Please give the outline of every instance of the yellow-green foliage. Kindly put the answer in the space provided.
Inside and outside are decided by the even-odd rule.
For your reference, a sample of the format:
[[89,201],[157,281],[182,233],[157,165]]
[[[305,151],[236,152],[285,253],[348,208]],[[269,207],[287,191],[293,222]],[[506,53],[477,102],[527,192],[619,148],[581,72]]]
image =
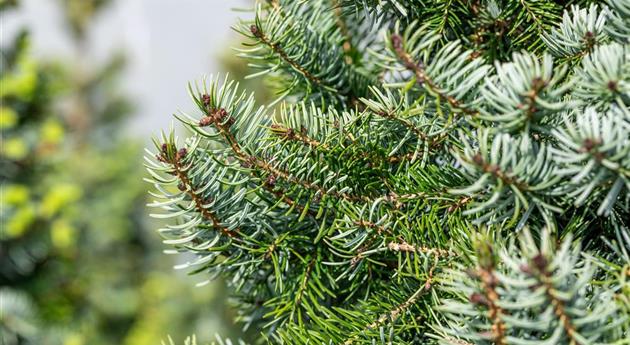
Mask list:
[[[6,49],[8,59],[3,66],[0,117],[0,219],[3,223],[0,235],[0,291],[3,312],[0,316],[0,341],[4,345],[65,345],[154,344],[167,335],[182,336],[197,327],[196,320],[210,312],[198,308],[199,304],[211,306],[216,295],[213,289],[195,289],[191,282],[151,271],[171,271],[172,261],[160,255],[160,243],[145,226],[151,222],[146,219],[143,173],[141,165],[141,145],[118,134],[120,121],[129,115],[127,102],[119,98],[109,98],[113,93],[102,82],[116,77],[120,70],[119,60],[83,78],[72,77],[73,69],[37,62],[30,57],[26,39],[22,38]],[[80,123],[92,122],[93,126],[79,127],[68,114],[73,110],[57,106],[68,98],[98,100],[101,107],[89,107]],[[95,87],[82,87],[74,82],[80,79]]]

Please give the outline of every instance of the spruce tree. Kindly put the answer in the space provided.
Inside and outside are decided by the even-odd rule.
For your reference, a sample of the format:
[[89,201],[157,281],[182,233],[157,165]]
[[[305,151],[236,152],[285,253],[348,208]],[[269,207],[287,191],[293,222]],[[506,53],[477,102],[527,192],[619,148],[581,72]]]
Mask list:
[[174,253],[195,253],[184,267],[208,280],[223,277],[229,285],[239,321],[262,334],[254,343],[308,344],[629,344],[630,334],[630,192],[630,2],[485,0],[422,1],[416,0],[274,0],[257,3],[254,20],[242,20],[236,27],[246,42],[237,55],[246,58],[276,97],[264,107],[228,77],[211,77],[188,88],[199,112],[175,115],[188,131],[183,139],[171,132],[160,135],[146,159],[156,217],[170,219],[170,225],[158,230]]

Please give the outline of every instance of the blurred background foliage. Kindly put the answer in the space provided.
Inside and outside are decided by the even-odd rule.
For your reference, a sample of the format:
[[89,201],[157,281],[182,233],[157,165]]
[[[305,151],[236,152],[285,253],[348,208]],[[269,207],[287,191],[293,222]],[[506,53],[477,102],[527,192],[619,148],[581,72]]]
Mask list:
[[[174,257],[163,255],[159,237],[152,229],[159,227],[147,218],[141,143],[124,137],[122,128],[134,111],[133,101],[119,91],[119,77],[125,68],[124,55],[113,55],[105,65],[93,66],[85,57],[85,33],[91,22],[111,0],[57,0],[64,11],[68,32],[73,38],[79,52],[73,61],[38,61],[30,55],[28,29],[13,38],[3,37],[0,97],[0,217],[2,224],[0,235],[0,338],[3,345],[30,344],[96,345],[103,344],[157,344],[169,334],[176,340],[195,332],[200,339],[209,339],[218,329],[223,334],[238,335],[231,324],[222,283],[196,288],[192,279],[172,270]],[[9,15],[17,1],[0,0],[1,16]],[[228,69],[244,75],[243,65],[224,59]]]

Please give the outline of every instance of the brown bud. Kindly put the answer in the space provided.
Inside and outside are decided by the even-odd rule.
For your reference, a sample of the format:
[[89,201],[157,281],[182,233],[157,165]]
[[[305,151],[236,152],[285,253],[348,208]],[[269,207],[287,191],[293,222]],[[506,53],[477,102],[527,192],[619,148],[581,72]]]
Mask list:
[[227,116],[227,111],[224,110],[226,109],[221,108],[220,109],[214,110],[207,116],[212,119],[210,121],[213,123],[218,124],[224,121],[226,116]]
[[613,92],[617,92],[618,90],[618,85],[616,81],[610,80],[607,84],[608,89]]
[[218,119],[222,120],[228,115],[226,110],[224,108],[220,108],[216,113],[218,117]]
[[584,152],[589,152],[593,150],[596,146],[600,144],[599,140],[595,139],[588,138],[583,141],[583,147],[582,147]]
[[391,37],[391,40],[393,48],[397,51],[398,51],[402,50],[403,46],[403,41],[401,36],[397,34],[393,34]]
[[260,29],[255,25],[251,25],[250,28],[251,33],[256,37],[260,37],[261,35]]
[[184,183],[180,182],[178,185],[178,189],[181,191],[185,191],[186,189],[186,187]]
[[202,102],[205,107],[207,107],[209,106],[211,101],[211,97],[207,94],[203,94],[202,97]]
[[185,148],[181,148],[178,152],[176,157],[178,161],[179,160],[185,158],[187,154],[187,149]]
[[546,269],[548,265],[548,262],[546,258],[542,254],[538,254],[532,258],[532,262],[537,269],[541,272],[544,272]]
[[213,119],[211,116],[208,116],[201,118],[198,124],[201,127],[203,127],[211,125],[213,123],[214,123]]

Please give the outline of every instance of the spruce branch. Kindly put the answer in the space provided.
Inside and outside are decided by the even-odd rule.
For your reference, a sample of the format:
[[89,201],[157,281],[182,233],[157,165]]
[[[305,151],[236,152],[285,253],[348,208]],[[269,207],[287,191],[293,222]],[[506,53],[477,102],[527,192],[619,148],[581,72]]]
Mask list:
[[[381,326],[387,322],[395,322],[400,315],[404,313],[423,295],[429,292],[432,286],[432,275],[431,273],[424,284],[420,284],[420,287],[406,300],[402,303],[398,305],[387,313],[383,314],[371,323],[365,326],[364,332],[365,331],[376,329]],[[356,336],[351,337],[344,342],[343,341],[343,345],[347,345],[354,344],[358,336],[354,335]]]
[[283,61],[302,74],[309,80],[315,84],[328,89],[332,89],[331,87],[323,84],[321,80],[317,77],[311,74],[307,69],[291,58],[287,54],[280,46],[279,44],[270,41],[270,40],[262,31],[262,29],[255,25],[251,25],[250,30],[253,35],[260,40],[260,42],[267,46],[280,57]]
[[289,183],[296,184],[315,192],[322,197],[325,196],[332,196],[336,198],[350,201],[360,199],[360,197],[324,188],[318,184],[314,182],[296,177],[289,172],[266,160],[258,156],[247,153],[239,143],[237,139],[232,133],[230,129],[235,120],[223,108],[217,109],[212,107],[210,103],[211,97],[207,95],[202,95],[202,99],[207,112],[206,116],[199,120],[199,126],[203,127],[211,125],[215,128],[234,153],[234,155],[241,163],[246,168],[255,167],[265,172],[270,178],[266,183],[272,187],[275,186],[275,179],[279,178]]
[[545,121],[556,113],[574,105],[564,97],[573,85],[565,81],[567,69],[562,67],[554,69],[552,57],[546,54],[540,60],[532,54],[521,53],[514,54],[511,62],[496,65],[496,74],[485,79],[484,88],[481,89],[481,94],[487,106],[482,108],[479,118],[494,123],[497,130],[503,132],[527,131],[544,132]]
[[596,106],[602,110],[606,110],[614,104],[623,109],[627,109],[630,99],[630,60],[629,55],[630,48],[626,45],[622,45],[615,43],[610,44],[597,47],[583,59],[580,68],[576,69],[575,74],[575,90],[572,92],[573,96],[591,106]]
[[[571,316],[567,314],[564,301],[556,295],[554,283],[550,277],[553,273],[548,271],[548,267],[549,263],[543,254],[539,254],[531,258],[532,262],[531,266],[525,266],[521,269],[527,273],[530,273],[537,279],[544,289],[547,297],[551,302],[554,309],[554,312],[558,318],[569,340],[571,345],[578,345],[582,344],[582,340],[577,334],[576,328],[573,323]],[[532,265],[535,269],[533,270],[530,268]]]
[[[398,306],[387,314],[384,314],[372,323],[366,326],[366,329],[369,330],[375,329],[384,323],[388,321],[388,320],[392,322],[397,319],[398,315],[406,311],[411,304],[415,303],[416,299],[426,290],[424,286],[418,290],[407,300],[402,304]],[[343,343],[345,345],[354,344],[354,339],[349,339]]]
[[[543,20],[546,17],[553,17],[553,12],[548,10],[548,8],[538,8],[533,4],[525,0],[519,0],[522,7],[525,11],[524,12],[526,15],[534,25],[533,26],[538,34],[541,35],[546,31],[548,25],[545,24]],[[545,5],[553,6],[551,1],[544,1],[542,3],[546,3]]]
[[193,184],[188,174],[189,168],[184,161],[188,152],[186,148],[178,149],[171,144],[164,143],[161,148],[161,151],[158,157],[159,161],[169,164],[173,169],[173,173],[180,181],[178,188],[183,191],[188,195],[203,218],[212,222],[212,226],[227,236],[233,238],[239,238],[238,234],[239,230],[231,230],[221,225],[221,222],[216,215],[206,208],[206,201],[196,192],[196,188]]
[[[453,322],[462,317],[476,317],[481,323],[469,323],[461,327],[449,323],[445,326],[437,327],[443,344],[456,344],[455,338],[474,343],[495,343],[502,341],[507,344],[519,344],[525,334],[529,334],[528,341],[534,344],[549,342],[572,344],[605,343],[615,334],[615,329],[626,321],[616,322],[615,317],[622,317],[614,301],[602,286],[591,284],[595,273],[589,261],[583,262],[579,254],[579,248],[572,247],[570,237],[563,241],[557,249],[548,232],[544,232],[538,247],[529,231],[525,228],[518,245],[513,242],[499,252],[482,236],[477,245],[477,251],[472,260],[478,269],[471,270],[461,267],[449,271],[453,280],[446,282],[450,291],[459,294],[458,301],[450,300],[445,301],[442,308]],[[478,268],[492,266],[496,262],[495,274],[488,275],[488,270]],[[486,317],[479,316],[484,310],[489,310]],[[526,299],[522,297],[534,293],[533,297]],[[500,289],[487,289],[500,286]]]
[[478,112],[463,105],[461,101],[450,95],[437,85],[433,79],[427,74],[426,70],[421,62],[415,62],[405,50],[404,47],[403,38],[397,34],[393,34],[391,37],[391,44],[400,62],[410,71],[414,74],[416,83],[425,87],[442,99],[446,100],[451,107],[455,110],[471,116],[476,116]]
[[280,95],[273,104],[291,96],[295,96],[333,105],[352,105],[353,101],[364,94],[372,78],[356,66],[346,63],[346,54],[340,46],[343,38],[337,25],[337,21],[328,0],[314,0],[308,6],[301,2],[292,2],[268,9],[258,7],[254,22],[244,22],[237,28],[239,32],[253,41],[252,48],[240,50],[240,55],[254,62],[251,66],[262,70],[251,77],[270,74],[275,75]]
[[595,47],[608,41],[608,36],[605,31],[607,17],[604,11],[601,11],[594,3],[587,9],[581,9],[577,6],[573,6],[570,12],[565,12],[561,23],[558,28],[554,28],[549,34],[545,34],[542,38],[546,45],[555,56],[563,57],[568,60],[578,59],[591,52]]
[[514,225],[520,216],[524,217],[519,221],[522,225],[529,216],[532,207],[536,207],[543,213],[562,211],[558,207],[547,201],[548,197],[555,194],[552,187],[560,180],[560,176],[554,176],[550,151],[543,145],[538,145],[532,142],[526,137],[514,138],[506,134],[502,134],[494,137],[491,144],[488,131],[481,131],[478,137],[477,148],[472,146],[463,139],[465,147],[461,155],[457,156],[462,167],[468,174],[471,185],[463,188],[451,190],[452,193],[465,195],[477,200],[463,213],[468,215],[481,214],[475,221],[480,222],[496,222],[510,219]]
[[585,203],[604,188],[610,188],[597,210],[598,214],[610,214],[619,195],[630,189],[630,146],[628,145],[627,124],[615,111],[610,111],[603,115],[592,108],[587,108],[585,112],[577,115],[574,123],[565,116],[565,126],[553,131],[559,145],[551,150],[555,161],[560,164],[560,168],[556,173],[561,176],[571,176],[571,183],[567,188],[570,195],[575,197],[575,205],[581,205]]

